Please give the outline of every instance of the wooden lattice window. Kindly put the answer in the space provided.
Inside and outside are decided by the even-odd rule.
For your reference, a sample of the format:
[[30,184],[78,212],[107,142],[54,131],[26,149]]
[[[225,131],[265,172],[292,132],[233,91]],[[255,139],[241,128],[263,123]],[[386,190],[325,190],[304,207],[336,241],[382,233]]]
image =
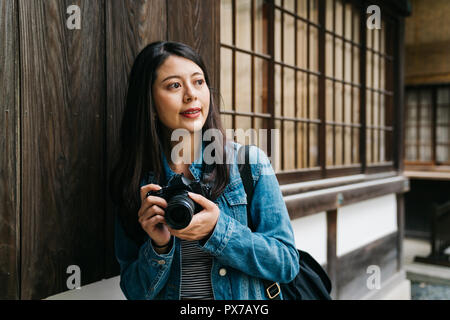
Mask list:
[[[226,128],[239,129],[268,129],[269,141],[274,140],[274,150],[266,146],[278,177],[285,181],[293,181],[297,178],[311,179],[365,172],[374,166],[376,171],[393,169],[393,155],[392,151],[394,127],[393,120],[393,40],[394,20],[383,14],[381,29],[366,29],[366,9],[358,0],[221,0],[221,66],[220,89],[223,99],[221,107],[222,118]],[[279,135],[271,136],[270,129],[276,129]],[[246,139],[237,140],[242,143],[248,143]]]
[[406,106],[405,138],[405,158],[406,164],[437,165],[450,165],[450,85],[429,85],[427,86],[410,86],[406,88],[405,102]]

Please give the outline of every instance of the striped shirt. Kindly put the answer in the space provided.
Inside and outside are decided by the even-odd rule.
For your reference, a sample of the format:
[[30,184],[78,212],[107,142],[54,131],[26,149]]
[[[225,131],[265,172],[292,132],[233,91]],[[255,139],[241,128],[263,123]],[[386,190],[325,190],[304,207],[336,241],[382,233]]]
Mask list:
[[198,241],[189,241],[181,239],[181,267],[182,271],[181,276],[181,299],[190,299],[209,300],[214,299],[211,282],[211,276],[212,256],[198,248]]

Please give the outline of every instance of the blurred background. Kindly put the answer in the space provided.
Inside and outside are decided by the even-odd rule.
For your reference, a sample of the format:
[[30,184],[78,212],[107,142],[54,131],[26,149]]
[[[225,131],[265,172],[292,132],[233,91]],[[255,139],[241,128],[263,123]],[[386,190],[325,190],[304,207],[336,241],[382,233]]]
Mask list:
[[[268,154],[277,175],[293,225],[297,247],[308,252],[324,266],[333,282],[333,299],[450,299],[449,241],[450,237],[450,2],[445,0],[153,0],[149,1],[27,0],[0,0],[0,273],[0,299],[124,299],[119,287],[119,268],[114,256],[113,209],[107,188],[124,103],[128,77],[134,58],[149,42],[163,39],[185,42],[200,52],[207,65],[220,107],[223,124],[230,132],[229,138],[245,144],[256,144]],[[75,274],[70,266],[80,267],[81,290],[70,290],[70,280]],[[264,129],[260,135],[238,135],[230,129]]]

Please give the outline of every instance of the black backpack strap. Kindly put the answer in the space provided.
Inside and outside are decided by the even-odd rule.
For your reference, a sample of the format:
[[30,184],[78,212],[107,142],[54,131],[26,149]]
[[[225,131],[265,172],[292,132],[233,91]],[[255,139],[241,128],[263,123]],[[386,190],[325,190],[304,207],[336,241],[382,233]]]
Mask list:
[[[244,145],[239,148],[238,153],[238,166],[241,177],[246,194],[247,198],[247,223],[250,229],[254,231],[251,215],[251,206],[254,190],[253,178],[252,176],[249,157],[250,149],[250,145]],[[279,285],[277,282],[273,282],[263,279],[266,294],[270,300],[280,300],[280,294],[279,296],[281,290]]]

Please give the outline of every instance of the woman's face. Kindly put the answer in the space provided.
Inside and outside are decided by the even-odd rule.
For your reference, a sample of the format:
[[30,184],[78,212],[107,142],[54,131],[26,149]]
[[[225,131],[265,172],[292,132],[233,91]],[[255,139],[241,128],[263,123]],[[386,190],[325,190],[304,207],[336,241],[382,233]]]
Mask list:
[[186,129],[191,133],[201,130],[208,116],[210,100],[210,92],[205,80],[203,72],[201,68],[191,60],[171,54],[157,70],[157,77],[154,82],[152,92],[157,114],[161,123],[171,131],[175,129]]

